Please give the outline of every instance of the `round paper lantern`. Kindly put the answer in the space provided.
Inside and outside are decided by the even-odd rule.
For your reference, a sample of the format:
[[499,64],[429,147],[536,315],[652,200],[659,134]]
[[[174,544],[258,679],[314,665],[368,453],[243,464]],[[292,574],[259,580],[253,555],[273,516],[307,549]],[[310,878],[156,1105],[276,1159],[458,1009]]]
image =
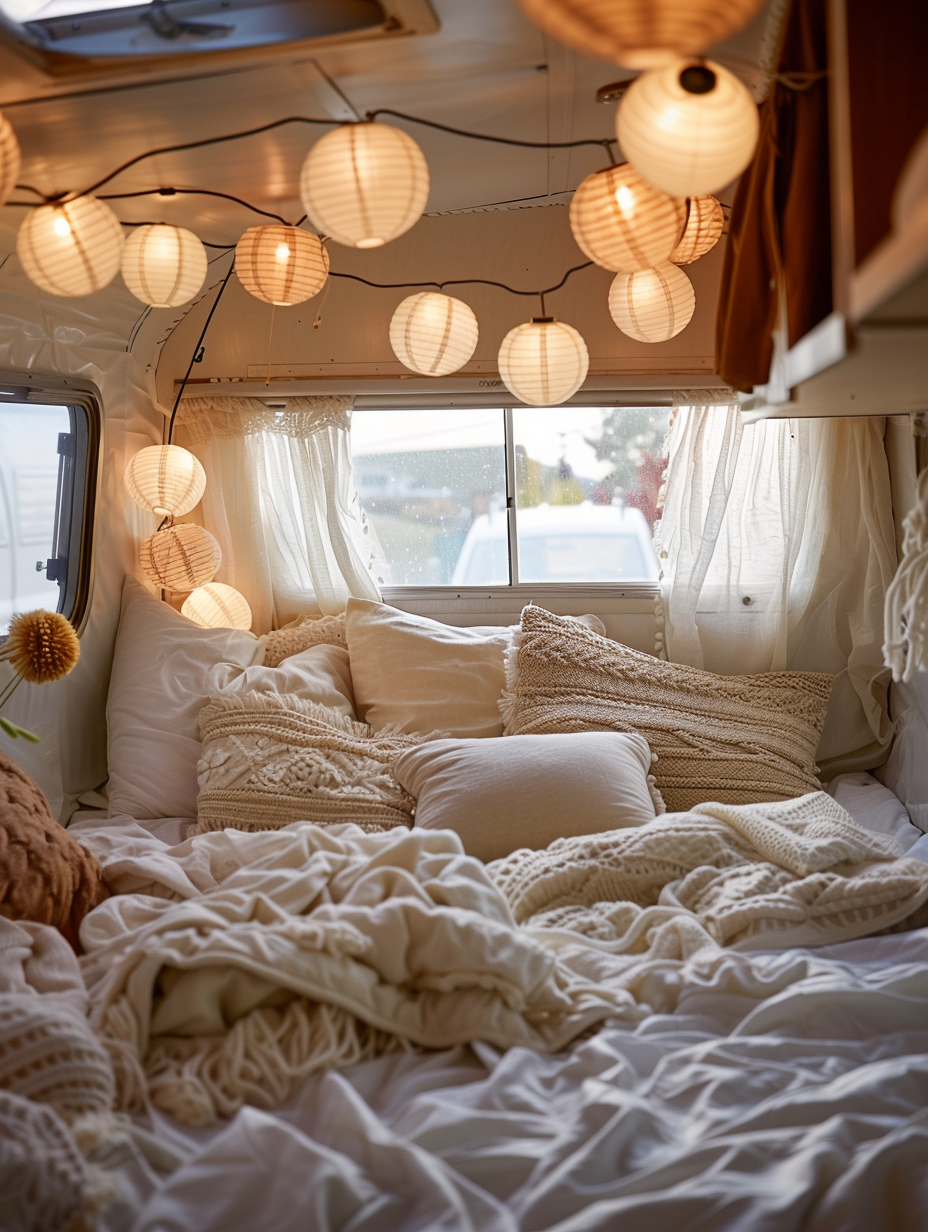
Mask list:
[[478,340],[478,325],[475,315],[468,305],[453,297],[434,292],[421,292],[405,298],[395,311],[390,324],[390,342],[396,356],[408,369],[426,376],[442,376],[456,371],[466,364],[473,354]]
[[245,231],[235,248],[235,271],[244,288],[259,300],[279,306],[292,306],[315,296],[325,285],[329,269],[328,253],[317,235],[284,225],[254,226]]
[[687,275],[675,265],[666,263],[656,268],[616,276],[610,289],[608,302],[613,321],[622,332],[641,342],[654,343],[668,340],[683,330],[692,318],[695,307],[695,292]]
[[8,200],[15,186],[19,176],[21,161],[20,147],[13,128],[4,116],[0,115],[0,207]]
[[90,196],[81,196],[68,201],[40,206],[28,211],[19,229],[16,245],[17,252],[27,275],[40,289],[59,296],[81,296],[90,294],[108,285],[118,271],[124,242],[119,220],[106,204]]
[[587,176],[574,192],[569,211],[570,224],[576,242],[587,257],[608,270],[627,272],[650,267],[667,261],[680,239],[685,221],[686,203],[646,184],[634,168],[626,164],[607,168]]
[[696,64],[679,61],[675,65],[642,75],[629,87],[617,112],[616,131],[625,156],[647,182],[676,197],[693,197],[717,192],[743,171],[753,156],[759,133],[758,110],[749,92],[740,81],[720,65],[710,62]]
[[252,622],[252,612],[245,598],[231,586],[221,583],[211,582],[192,591],[182,604],[181,613],[195,624],[209,628],[230,628],[250,630]]
[[520,5],[530,18],[560,41],[591,56],[606,59],[631,68],[659,67],[680,56],[697,54],[741,29],[760,7],[763,0],[519,0]]
[[689,211],[684,231],[679,243],[670,258],[673,263],[679,265],[690,264],[711,250],[721,237],[724,225],[724,216],[720,202],[715,197],[710,195],[690,199],[688,203]]
[[145,573],[155,584],[172,591],[188,591],[204,585],[212,579],[221,564],[221,549],[215,538],[201,526],[190,523],[182,523],[161,528],[142,542],[140,554],[140,562]]
[[409,230],[421,217],[429,194],[429,174],[425,159],[417,143],[403,131],[375,121],[345,125],[326,134],[310,149],[301,171],[300,192],[305,211],[318,230],[344,245],[357,248],[373,248],[381,246]]
[[571,397],[585,380],[589,364],[588,350],[582,337],[575,328],[551,318],[535,318],[530,322],[519,326],[509,332],[503,340],[498,359],[500,376],[507,387],[517,398],[530,405],[555,406]]
[[206,484],[205,472],[199,460],[186,449],[174,445],[147,446],[133,456],[125,470],[125,482],[131,497],[140,507],[157,516],[180,516],[192,510],[202,497]]
[[121,262],[121,273],[130,292],[143,302],[155,308],[175,307],[190,301],[201,288],[207,273],[207,256],[203,245],[196,235],[187,229],[161,224],[147,224],[134,229],[125,242]]

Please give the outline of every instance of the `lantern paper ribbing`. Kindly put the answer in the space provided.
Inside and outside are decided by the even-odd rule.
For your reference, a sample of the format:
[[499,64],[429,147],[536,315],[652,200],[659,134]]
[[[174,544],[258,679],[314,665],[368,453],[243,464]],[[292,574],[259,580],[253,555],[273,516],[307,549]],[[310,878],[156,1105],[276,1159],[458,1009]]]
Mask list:
[[575,328],[551,318],[537,318],[510,331],[503,340],[498,359],[500,376],[507,387],[517,398],[530,405],[545,406],[557,405],[572,396],[582,384],[588,371],[589,359],[586,343]]
[[21,161],[20,148],[14,130],[5,117],[0,114],[0,207],[8,200],[15,186],[19,176]]
[[125,482],[131,497],[140,507],[157,516],[181,516],[193,509],[202,497],[206,484],[205,472],[199,460],[186,449],[174,445],[147,446],[133,456],[125,470]]
[[117,215],[104,203],[88,195],[63,202],[39,206],[28,211],[19,229],[16,245],[18,255],[29,278],[43,290],[59,296],[81,296],[90,294],[108,285],[119,269],[123,246],[123,234]]
[[624,154],[646,182],[676,197],[694,197],[719,191],[745,169],[753,155],[759,132],[758,109],[746,87],[722,66],[711,62],[696,65],[681,61],[667,68],[644,74],[629,87],[617,112],[616,132]]
[[690,264],[711,250],[720,239],[724,226],[724,216],[720,202],[713,196],[704,196],[689,199],[689,213],[684,231],[680,241],[670,258],[674,264],[683,265]]
[[697,54],[741,29],[760,7],[763,0],[519,0],[520,5],[530,18],[560,41],[591,56],[606,59],[631,68],[659,67],[680,56]]
[[193,591],[182,604],[181,613],[195,624],[209,628],[231,628],[250,631],[252,621],[252,612],[245,598],[231,586],[221,583],[212,582]]
[[624,333],[640,342],[653,343],[666,341],[682,331],[691,319],[695,308],[695,292],[686,274],[675,265],[667,263],[656,268],[627,274],[617,274],[610,289],[608,302],[611,315],[617,327]]
[[576,242],[587,257],[608,270],[628,272],[651,267],[668,260],[680,239],[685,219],[685,202],[647,185],[630,165],[611,167],[592,174],[584,179],[575,191],[569,210],[570,225]]
[[478,339],[478,325],[475,315],[468,305],[453,297],[434,292],[421,292],[405,298],[395,311],[390,324],[390,342],[396,356],[410,370],[426,376],[442,376],[457,371],[472,358]]
[[201,288],[207,272],[207,256],[203,245],[196,235],[187,229],[161,224],[147,224],[136,228],[126,239],[121,261],[121,271],[127,287],[139,300],[155,308],[175,307],[190,301]]
[[140,554],[140,563],[147,576],[157,585],[172,591],[190,591],[211,581],[221,563],[221,549],[215,538],[199,525],[183,523],[161,528],[142,542]]
[[245,231],[235,248],[235,271],[244,288],[259,300],[279,306],[292,306],[315,296],[325,285],[329,269],[329,256],[318,236],[294,227],[279,225],[254,226]]
[[326,134],[309,151],[301,171],[300,192],[304,208],[317,229],[343,245],[358,248],[380,247],[408,230],[420,219],[429,194],[429,175],[425,158],[415,141],[401,130],[383,124],[366,122],[345,125]]

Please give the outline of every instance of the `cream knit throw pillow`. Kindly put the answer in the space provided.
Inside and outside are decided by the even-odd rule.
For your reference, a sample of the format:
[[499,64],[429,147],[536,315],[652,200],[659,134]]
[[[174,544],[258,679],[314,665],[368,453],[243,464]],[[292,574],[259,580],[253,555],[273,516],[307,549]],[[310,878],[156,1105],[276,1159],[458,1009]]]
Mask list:
[[284,659],[299,653],[313,645],[332,644],[347,648],[345,613],[337,615],[324,616],[316,618],[306,617],[297,622],[269,633],[265,643],[264,666],[277,667]]
[[507,689],[501,702],[507,735],[598,730],[636,731],[644,735],[657,759],[654,778],[670,812],[685,811],[704,801],[739,804],[788,799],[821,789],[813,765],[832,684],[831,675],[789,671],[741,676],[724,676],[660,660],[610,640],[532,605],[522,612],[521,630],[507,660]]

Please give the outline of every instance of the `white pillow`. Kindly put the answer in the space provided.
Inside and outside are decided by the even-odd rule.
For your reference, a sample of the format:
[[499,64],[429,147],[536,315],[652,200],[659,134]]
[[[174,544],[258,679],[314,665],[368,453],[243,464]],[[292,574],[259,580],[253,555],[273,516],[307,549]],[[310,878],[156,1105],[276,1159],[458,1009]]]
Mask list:
[[556,839],[645,824],[665,809],[650,772],[652,756],[646,739],[638,733],[589,732],[581,733],[515,736],[496,740],[433,740],[400,754],[392,769],[398,784],[416,799],[415,828],[452,829],[459,835],[466,852],[488,863],[521,848],[543,849]]
[[[256,692],[296,695],[303,699],[334,710],[348,718],[355,720],[354,702],[348,650],[344,647],[333,644],[317,644],[282,660],[274,667],[254,665],[241,670],[230,666],[211,672],[210,681],[214,686],[211,696]],[[220,671],[228,674],[228,683],[220,679]]]

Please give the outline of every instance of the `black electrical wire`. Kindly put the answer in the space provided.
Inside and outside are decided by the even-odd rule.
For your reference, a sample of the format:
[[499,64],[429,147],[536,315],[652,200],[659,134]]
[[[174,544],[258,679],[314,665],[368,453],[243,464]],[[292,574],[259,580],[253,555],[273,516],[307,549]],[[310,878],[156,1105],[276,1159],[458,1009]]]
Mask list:
[[232,262],[223,280],[218,293],[212,305],[200,335],[193,351],[189,365],[177,393],[170,417],[168,431],[168,444],[171,443],[175,421],[180,401],[193,367],[199,354],[211,321],[234,270],[234,262]]
[[461,129],[386,108],[380,108],[367,113],[366,118],[371,121],[382,115],[387,115],[454,135],[477,140],[526,148],[550,149],[573,148],[591,145],[605,148],[612,159],[611,145],[616,144],[616,139],[583,139],[561,142],[537,142],[503,137]]
[[162,187],[155,189],[148,189],[131,192],[99,195],[98,200],[114,200],[156,195],[163,197],[170,197],[180,195],[206,195],[231,201],[243,206],[255,213],[279,222],[285,226],[291,225],[288,221],[277,214],[259,208],[239,197],[226,193],[213,190]]

